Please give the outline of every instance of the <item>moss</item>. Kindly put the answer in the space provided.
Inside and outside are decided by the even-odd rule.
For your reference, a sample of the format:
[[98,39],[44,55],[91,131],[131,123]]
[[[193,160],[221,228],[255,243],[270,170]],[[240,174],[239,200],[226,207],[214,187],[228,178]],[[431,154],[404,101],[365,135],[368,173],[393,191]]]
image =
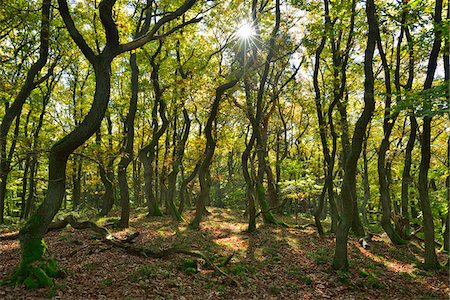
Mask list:
[[189,275],[191,275],[197,273],[197,269],[190,267],[189,267],[185,269],[184,272]]
[[38,282],[30,277],[27,277],[23,282],[26,288],[29,289],[34,289],[39,287],[39,286]]
[[149,212],[148,216],[163,216],[163,214],[157,203],[152,203],[151,208],[152,208],[151,210],[153,211]]
[[33,273],[37,279],[40,287],[52,287],[53,285],[53,281],[42,268],[38,267],[34,267],[32,271],[33,271]]
[[35,261],[39,261],[42,260],[44,255],[48,248],[44,241],[45,240],[40,239],[40,240],[31,239],[24,242],[23,241],[22,256],[22,264],[29,264]]
[[185,258],[181,265],[182,270],[183,269],[192,268],[197,269],[197,267],[198,265],[196,260],[188,258]]
[[56,260],[52,259],[48,259],[47,262],[47,264],[44,264],[43,268],[48,275],[48,276],[52,277],[56,277],[60,276],[60,272],[58,269],[57,263]]
[[59,270],[56,260],[50,258],[45,260],[44,255],[47,250],[47,246],[43,240],[30,239],[22,243],[22,261],[19,267],[13,275],[4,282],[11,285],[20,284],[24,284],[27,289],[32,289],[40,287],[53,287],[54,283],[52,278],[63,277],[64,273],[62,270]]
[[263,218],[265,224],[269,224],[280,225],[280,222],[278,222],[270,210],[269,204],[266,200],[265,195],[265,190],[264,186],[258,183],[256,187],[257,194],[257,198],[263,212],[262,214]]

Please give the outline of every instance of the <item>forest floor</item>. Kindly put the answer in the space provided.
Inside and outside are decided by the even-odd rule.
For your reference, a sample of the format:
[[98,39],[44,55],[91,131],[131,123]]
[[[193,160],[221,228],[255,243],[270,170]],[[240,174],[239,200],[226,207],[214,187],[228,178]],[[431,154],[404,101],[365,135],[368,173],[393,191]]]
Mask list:
[[[435,272],[427,272],[415,267],[421,260],[423,248],[414,242],[402,247],[394,247],[383,235],[375,235],[370,249],[366,250],[360,247],[355,237],[349,243],[350,272],[334,272],[330,266],[333,254],[334,238],[331,234],[321,238],[312,227],[285,228],[259,225],[258,231],[253,234],[245,233],[246,223],[241,211],[213,208],[209,208],[211,214],[205,218],[200,231],[194,231],[187,228],[187,221],[176,224],[170,221],[170,217],[158,217],[146,218],[145,213],[133,212],[129,227],[126,231],[112,230],[117,237],[123,237],[128,231],[137,231],[141,234],[135,239],[135,243],[157,250],[175,246],[199,250],[210,256],[217,262],[234,253],[232,260],[221,269],[240,283],[235,287],[228,278],[213,271],[200,259],[196,259],[198,264],[197,271],[186,267],[194,259],[182,254],[176,254],[160,259],[139,257],[128,254],[122,250],[102,243],[92,230],[76,230],[70,227],[48,233],[45,239],[51,254],[67,272],[66,278],[56,280],[56,288],[27,290],[22,286],[0,286],[0,299],[228,299],[448,299],[450,294],[448,269]],[[18,241],[0,241],[0,282],[8,276],[20,262],[20,249]],[[282,217],[288,224],[307,224],[310,220]],[[118,218],[97,219],[97,224],[102,225]],[[192,216],[192,212],[187,212],[187,220]],[[9,232],[1,229],[1,235]],[[440,260],[446,257],[440,253]]]

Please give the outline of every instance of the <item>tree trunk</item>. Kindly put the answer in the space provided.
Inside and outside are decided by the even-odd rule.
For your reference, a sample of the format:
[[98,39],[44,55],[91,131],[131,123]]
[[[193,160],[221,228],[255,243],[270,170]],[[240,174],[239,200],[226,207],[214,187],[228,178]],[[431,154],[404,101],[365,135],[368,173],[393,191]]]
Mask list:
[[368,225],[369,223],[367,216],[367,205],[370,198],[370,190],[369,177],[368,166],[367,149],[367,145],[368,133],[367,133],[363,143],[363,152],[362,150],[363,157],[363,177],[362,179],[364,191],[363,203],[361,207],[362,214],[363,218],[364,225]]
[[176,181],[177,177],[183,157],[186,143],[189,135],[191,121],[188,114],[186,109],[184,107],[183,111],[184,123],[184,128],[181,139],[175,146],[175,156],[173,164],[172,169],[168,176],[168,190],[167,201],[169,205],[169,211],[171,215],[173,220],[177,221],[181,221],[182,217],[179,210],[176,209],[175,205],[176,185]]
[[82,167],[82,159],[78,158],[79,157],[74,157],[73,160],[72,181],[72,200],[73,208],[76,209],[79,205],[81,201],[81,179],[82,171],[81,173]]
[[180,214],[182,214],[186,205],[186,202],[185,204],[186,201],[188,205],[191,205],[191,200],[190,202],[191,196],[191,191],[188,191],[188,185],[196,176],[198,172],[201,162],[200,160],[195,166],[193,171],[192,172],[187,178],[183,179],[180,185],[179,197],[180,199],[179,207],[178,209]]
[[247,232],[254,232],[256,229],[256,211],[254,195],[254,180],[252,179],[248,170],[248,163],[250,156],[250,152],[253,147],[255,139],[254,133],[252,134],[248,143],[244,151],[243,151],[241,159],[242,163],[243,176],[245,180],[246,186],[246,196],[248,219],[248,225]]
[[13,103],[9,106],[4,115],[0,125],[0,224],[4,224],[4,212],[7,181],[8,175],[10,171],[10,161],[7,157],[11,157],[15,149],[11,147],[10,151],[7,155],[7,139],[10,128],[15,119],[19,117],[22,111],[22,108],[26,100],[37,85],[35,79],[38,74],[43,68],[46,65],[49,51],[49,41],[51,5],[51,0],[42,0],[41,19],[39,57],[37,61],[32,65],[27,74],[25,81],[15,99]]
[[141,206],[143,202],[142,199],[142,193],[141,188],[142,190],[141,183],[141,162],[135,159],[133,161],[133,186],[134,198],[138,206]]
[[101,57],[94,66],[96,82],[94,101],[90,110],[81,124],[66,136],[53,145],[50,152],[49,159],[49,167],[47,192],[43,202],[21,230],[19,236],[22,252],[22,264],[23,268],[28,268],[33,261],[41,260],[45,251],[45,245],[42,239],[47,229],[53,218],[59,209],[65,193],[66,171],[67,161],[71,153],[93,135],[99,127],[105,113],[109,99],[110,89],[110,60]]
[[376,35],[377,21],[375,15],[375,5],[373,0],[366,0],[366,12],[369,28],[367,42],[364,59],[364,72],[365,76],[364,85],[364,109],[355,126],[350,151],[344,165],[344,175],[341,193],[343,208],[341,216],[341,221],[337,228],[335,252],[333,262],[333,268],[340,270],[348,270],[347,244],[348,238],[348,232],[351,225],[354,212],[354,201],[357,201],[353,197],[352,184],[355,180],[356,174],[357,162],[362,149],[362,145],[366,131],[367,126],[371,119],[375,108],[374,91],[373,57],[376,43]]
[[121,158],[118,165],[118,178],[121,202],[121,218],[119,224],[122,229],[128,227],[129,219],[129,207],[130,203],[129,190],[127,179],[127,168],[129,164],[133,159],[134,129],[134,123],[137,107],[139,87],[139,71],[136,59],[136,53],[131,53],[130,56],[131,80],[131,96],[129,110],[124,123],[124,127],[123,146]]
[[[143,164],[144,168],[144,192],[147,200],[148,214],[150,216],[162,216],[157,199],[155,196],[153,191],[154,179],[153,161],[157,155],[156,148],[161,137],[167,130],[169,123],[166,116],[166,105],[162,97],[162,91],[159,82],[159,69],[160,65],[156,63],[156,57],[160,54],[162,47],[162,42],[160,41],[157,49],[153,56],[150,59],[150,63],[152,67],[151,77],[155,95],[155,100],[152,112],[152,124],[153,132],[151,142],[141,149],[139,154],[139,158]],[[158,112],[162,122],[161,128],[159,127],[157,118]]]
[[[450,173],[446,179],[447,204],[447,215],[445,225],[445,229],[443,235],[444,244],[443,247],[444,251],[446,251],[448,255],[448,263],[450,266]],[[450,46],[449,37],[448,35],[444,37],[445,43],[445,49],[448,49],[443,53],[444,71],[445,80],[449,83],[450,77],[450,61],[449,52]],[[450,168],[450,134],[447,141],[447,162],[449,165],[448,167]],[[450,5],[447,5],[447,20],[450,16]],[[450,95],[447,91],[447,100],[450,104]],[[450,109],[447,116],[450,121]]]
[[[430,165],[431,149],[431,126],[432,116],[423,116],[423,126],[421,144],[421,160],[419,170],[419,177],[418,181],[420,206],[423,214],[423,222],[425,241],[425,259],[423,267],[426,269],[436,269],[440,267],[436,254],[435,247],[435,242],[434,225],[428,190],[428,173]],[[431,88],[437,64],[437,60],[442,40],[441,35],[441,29],[437,28],[441,23],[442,7],[442,0],[436,0],[435,13],[434,17],[435,25],[434,31],[435,37],[428,64],[427,70],[427,74],[424,85],[424,91]],[[429,103],[425,103],[423,108],[429,108],[431,104]]]
[[226,91],[235,86],[241,77],[243,72],[239,72],[236,78],[229,81],[216,88],[215,97],[212,106],[204,131],[206,139],[206,146],[203,155],[203,159],[199,167],[198,173],[200,185],[200,193],[196,202],[196,211],[194,219],[190,224],[190,227],[194,229],[199,229],[202,217],[205,211],[205,204],[209,196],[210,184],[208,180],[208,173],[215,150],[216,142],[213,136],[213,123],[215,120],[218,113],[220,101]]

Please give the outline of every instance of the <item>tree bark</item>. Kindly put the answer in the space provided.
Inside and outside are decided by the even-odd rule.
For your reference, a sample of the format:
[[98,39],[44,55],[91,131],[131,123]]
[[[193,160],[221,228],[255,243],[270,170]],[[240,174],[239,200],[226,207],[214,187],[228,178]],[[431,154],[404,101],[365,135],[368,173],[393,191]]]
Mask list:
[[118,178],[122,210],[121,211],[121,216],[119,224],[120,227],[124,228],[128,227],[129,219],[129,202],[130,204],[129,190],[127,178],[127,167],[133,159],[134,129],[134,123],[137,107],[139,87],[139,71],[136,59],[136,53],[131,53],[130,56],[131,80],[131,96],[129,110],[124,123],[124,127],[123,146],[120,160],[118,166]]
[[[65,193],[66,171],[67,161],[70,154],[92,136],[99,128],[107,108],[110,96],[110,85],[111,61],[120,53],[134,49],[133,46],[138,47],[155,38],[156,31],[168,20],[176,19],[194,4],[196,0],[188,0],[177,10],[162,17],[147,35],[145,39],[131,42],[124,45],[119,45],[119,34],[113,18],[113,7],[116,0],[102,0],[99,5],[100,18],[106,34],[106,44],[104,48],[99,54],[95,54],[76,27],[70,13],[66,0],[58,0],[60,14],[71,37],[81,51],[94,68],[95,76],[95,85],[94,100],[88,113],[78,127],[53,145],[49,153],[48,183],[47,192],[43,201],[39,208],[31,217],[21,230],[19,236],[22,252],[22,265],[16,273],[16,278],[24,278],[19,280],[24,280],[32,271],[34,262],[43,260],[46,247],[42,239],[50,224],[60,207]],[[50,10],[50,1],[45,1],[45,8]],[[176,30],[177,26],[167,32],[167,34]]]
[[[378,174],[380,189],[380,200],[382,208],[382,217],[381,224],[383,228],[392,242],[397,245],[401,245],[407,243],[401,237],[394,227],[391,222],[391,211],[392,203],[391,199],[389,175],[390,171],[386,161],[386,155],[390,146],[390,137],[398,115],[398,112],[392,112],[391,109],[392,95],[390,70],[382,44],[382,43],[377,20],[376,36],[378,49],[381,58],[384,71],[385,90],[386,90],[384,110],[383,131],[384,135],[378,152]],[[398,73],[399,65],[399,53],[403,35],[403,28],[401,28],[397,48],[397,65],[396,70]],[[399,79],[396,74],[395,82],[399,84]]]
[[184,123],[184,128],[182,132],[182,136],[180,141],[175,145],[175,156],[173,164],[172,169],[168,176],[168,190],[167,201],[169,205],[169,211],[174,221],[181,221],[182,217],[179,210],[175,206],[176,185],[176,181],[177,177],[182,161],[187,140],[189,135],[191,121],[187,111],[184,107],[183,111]]
[[362,179],[364,192],[363,203],[361,207],[363,219],[364,224],[368,226],[369,222],[367,215],[367,205],[370,198],[370,192],[369,175],[368,168],[367,147],[367,143],[369,132],[367,132],[363,144],[363,148],[362,152],[363,158],[363,177]]
[[[151,77],[155,95],[155,100],[152,112],[152,124],[153,132],[151,142],[141,149],[139,154],[139,158],[143,164],[144,168],[144,192],[147,200],[148,214],[151,216],[163,216],[157,200],[154,194],[153,189],[154,172],[153,169],[153,162],[156,156],[156,148],[160,138],[167,130],[169,123],[166,116],[166,105],[162,97],[162,91],[159,82],[159,69],[160,65],[155,61],[157,56],[161,53],[162,45],[161,40],[157,49],[153,56],[150,59],[150,63],[152,67]],[[161,128],[159,126],[157,117],[158,111],[162,122]]]
[[7,158],[11,157],[15,149],[12,146],[9,153],[7,153],[7,139],[11,126],[15,119],[19,117],[22,111],[22,108],[26,100],[37,85],[35,79],[38,74],[43,68],[47,62],[49,51],[50,13],[51,15],[51,0],[42,0],[40,35],[39,56],[37,61],[33,64],[27,74],[25,81],[15,99],[13,103],[9,106],[4,115],[0,125],[0,224],[4,224],[4,210],[8,175],[10,171],[10,160]]
[[351,225],[354,212],[354,200],[352,189],[352,183],[355,182],[357,162],[362,149],[362,145],[366,131],[367,126],[371,119],[375,108],[374,89],[373,57],[376,43],[376,34],[377,22],[375,16],[375,5],[373,0],[366,0],[366,12],[369,28],[367,42],[364,59],[364,72],[365,76],[364,85],[364,109],[355,126],[350,151],[344,165],[344,175],[341,194],[343,206],[340,223],[337,228],[336,237],[335,253],[333,260],[333,268],[340,270],[348,270],[348,265],[347,245],[348,237],[348,232]]
[[[419,177],[418,181],[419,189],[419,197],[420,205],[423,215],[423,220],[425,243],[425,252],[424,256],[425,260],[423,266],[426,269],[436,269],[440,267],[436,254],[435,247],[435,242],[434,225],[428,190],[428,172],[430,167],[431,147],[431,125],[432,117],[425,115],[423,118],[423,126],[421,144],[421,160],[419,170]],[[426,90],[431,88],[437,64],[437,60],[440,49],[442,39],[441,34],[441,30],[436,25],[440,25],[442,18],[442,0],[436,0],[434,19],[435,24],[434,33],[434,41],[429,60],[427,69],[427,73],[423,89]],[[429,108],[431,104],[429,103],[425,103],[423,108]]]

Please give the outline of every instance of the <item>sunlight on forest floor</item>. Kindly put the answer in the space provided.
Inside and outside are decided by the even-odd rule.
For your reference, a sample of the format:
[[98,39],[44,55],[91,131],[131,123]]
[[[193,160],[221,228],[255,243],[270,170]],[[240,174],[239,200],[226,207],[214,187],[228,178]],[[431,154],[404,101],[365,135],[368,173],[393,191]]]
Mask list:
[[[206,216],[198,232],[187,227],[195,212],[191,210],[185,212],[185,221],[178,223],[172,222],[170,216],[148,218],[143,212],[132,214],[129,228],[124,230],[116,229],[113,224],[117,222],[119,212],[113,212],[111,217],[92,219],[100,225],[107,226],[117,238],[124,238],[128,233],[139,232],[134,244],[156,249],[166,249],[175,246],[201,251],[207,254],[217,263],[233,254],[232,258],[223,270],[242,284],[241,289],[236,289],[212,270],[200,259],[196,259],[197,270],[186,272],[179,266],[191,258],[178,254],[162,259],[145,258],[133,256],[103,243],[90,231],[70,228],[48,233],[45,238],[51,253],[68,272],[67,279],[57,279],[57,284],[65,287],[57,291],[62,299],[98,298],[157,299],[179,299],[181,295],[187,299],[251,299],[258,295],[258,299],[321,299],[325,298],[336,299],[362,298],[367,299],[409,299],[418,297],[428,299],[444,299],[450,291],[445,270],[441,272],[425,272],[415,267],[424,251],[414,241],[403,247],[395,247],[382,235],[375,235],[371,248],[367,250],[360,248],[356,238],[352,237],[349,242],[350,272],[333,272],[331,265],[334,249],[334,236],[329,234],[320,237],[313,227],[297,228],[284,228],[257,223],[258,230],[252,234],[246,233],[247,223],[242,211],[213,208],[208,208],[210,215]],[[0,246],[0,281],[19,264],[20,250],[18,241],[4,241]],[[20,287],[7,289],[7,299],[45,297],[46,290],[25,291]],[[312,220],[299,216],[296,220],[287,216],[278,217],[289,224],[308,225]],[[0,292],[6,292],[5,287],[0,287]]]

